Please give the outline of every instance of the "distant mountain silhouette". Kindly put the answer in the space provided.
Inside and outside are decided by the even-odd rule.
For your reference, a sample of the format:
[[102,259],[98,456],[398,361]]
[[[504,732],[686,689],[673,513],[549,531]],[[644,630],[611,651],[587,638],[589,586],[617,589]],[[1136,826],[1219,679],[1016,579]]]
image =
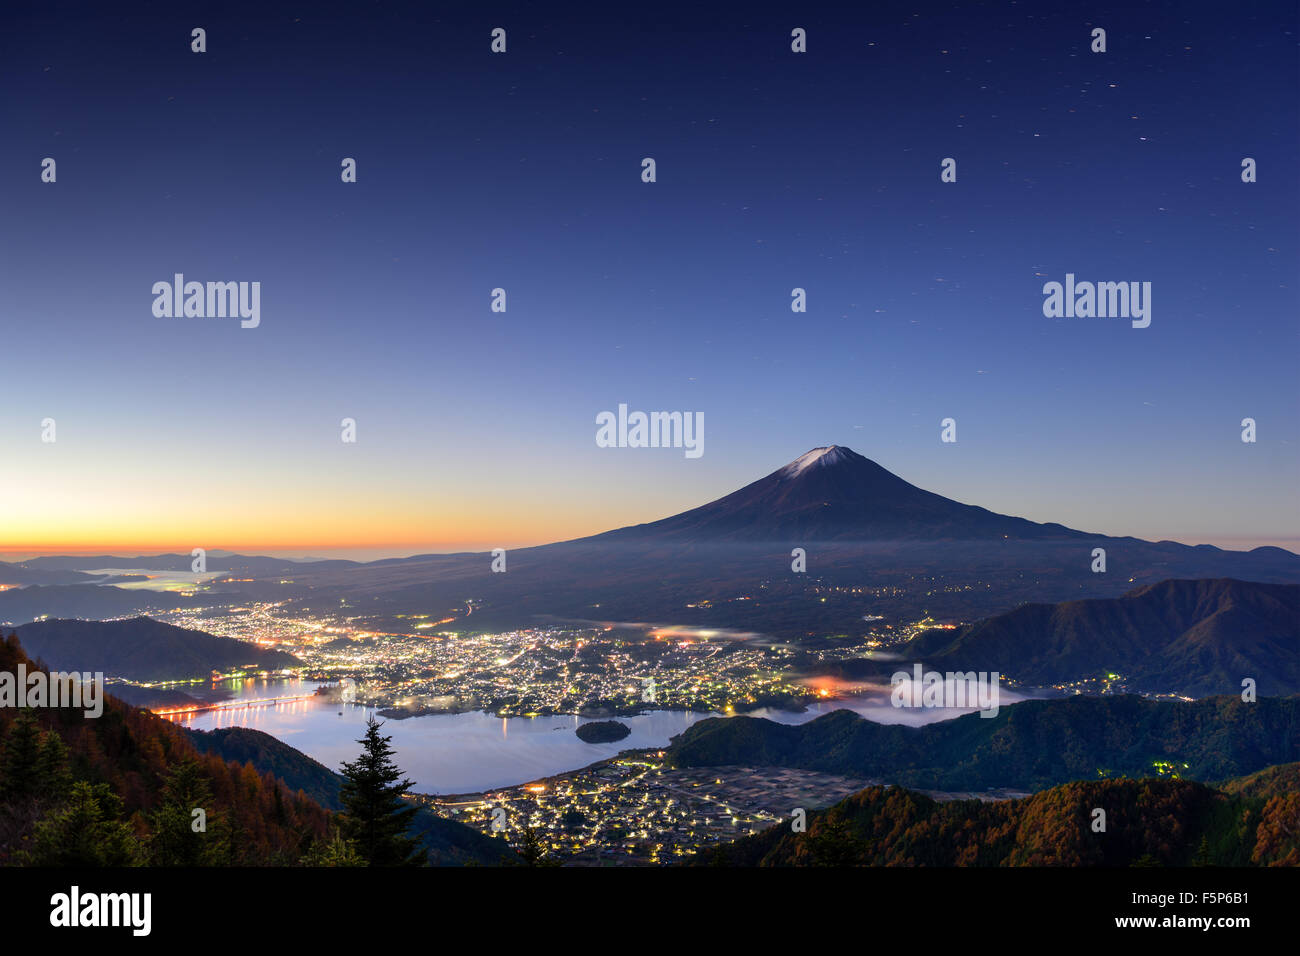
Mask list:
[[[406,613],[437,610],[479,629],[511,628],[544,620],[645,621],[738,629],[792,639],[827,633],[861,633],[864,613],[912,621],[926,614],[972,620],[1032,601],[1116,596],[1133,587],[1172,578],[1230,577],[1245,580],[1300,583],[1300,555],[1274,548],[1232,553],[1215,547],[1112,537],[996,513],[919,489],[850,449],[835,445],[814,449],[736,492],[680,514],[587,537],[509,552],[507,574],[494,574],[487,554],[425,555],[343,569],[299,568],[293,580],[308,608],[324,611],[343,594],[366,602],[369,609]],[[1092,573],[1092,550],[1099,545],[1107,551],[1107,573]],[[805,548],[807,574],[791,573],[791,551]],[[473,619],[464,613],[466,597],[474,597]]]
[[30,566],[24,563],[12,563],[0,561],[0,584],[12,587],[23,587],[31,585],[54,585],[88,583],[98,580],[95,576],[84,574],[76,571],[59,568],[44,569]]
[[27,624],[15,629],[24,648],[34,658],[40,659],[56,671],[101,671],[106,675],[144,682],[209,677],[213,670],[227,670],[247,665],[255,669],[275,670],[300,665],[297,657],[242,641],[174,626],[143,617],[126,620],[96,621],[54,619]]
[[[334,613],[340,599],[362,601],[375,616],[437,612],[473,629],[506,629],[560,619],[611,622],[646,621],[756,631],[791,640],[819,634],[861,632],[864,613],[912,621],[924,615],[971,620],[996,614],[1022,603],[1116,596],[1133,587],[1173,578],[1231,577],[1243,580],[1300,583],[1300,555],[1272,547],[1243,552],[1096,534],[992,512],[919,489],[847,447],[819,447],[728,496],[680,514],[579,539],[509,550],[507,574],[491,573],[492,557],[485,553],[429,554],[364,563],[341,561],[294,562],[210,553],[208,568],[241,567],[239,584],[212,584],[201,599],[209,604],[257,600],[290,601],[306,613]],[[94,588],[74,587],[31,599],[24,590],[0,592],[0,621],[31,620],[21,615],[108,617],[133,613],[71,610],[64,606],[92,601]],[[87,566],[82,559],[51,558],[27,563],[58,569]],[[1091,573],[1092,549],[1106,549],[1108,573]],[[791,573],[791,550],[806,549],[807,574]],[[162,555],[157,562],[170,567],[185,555]],[[133,559],[120,564],[137,568],[150,559]]]
[[1132,689],[1196,696],[1240,691],[1243,678],[1255,679],[1258,692],[1267,695],[1300,694],[1300,586],[1212,579],[1208,580],[1170,580],[1132,590],[1119,598],[1070,601],[1057,604],[1030,604],[959,629],[924,631],[900,650],[903,655],[943,670],[996,670],[1019,681],[1039,686],[1114,673],[1124,676]]
[[[17,573],[23,571],[54,572],[119,569],[191,572],[194,559],[189,553],[167,553],[149,556],[91,555],[61,555],[37,557],[11,565]],[[359,562],[337,559],[298,562],[283,558],[245,555],[217,550],[207,551],[205,559],[206,570],[210,572],[238,572],[260,574],[274,574],[292,571],[305,565],[325,567],[357,567]],[[39,583],[71,583],[73,582],[43,581]],[[3,566],[0,562],[0,577],[3,577]]]
[[[1101,539],[1104,535],[1002,514],[925,491],[844,445],[816,447],[771,473],[715,501],[666,518],[541,547],[665,540],[704,542],[840,542],[942,540],[972,541],[1002,539],[1075,541]],[[472,556],[427,554],[365,562],[336,559],[298,561],[212,550],[207,555],[209,571],[238,571],[254,575],[388,569],[408,563]],[[43,556],[10,566],[16,575],[36,571],[75,571],[110,567],[149,570],[190,571],[191,556],[173,553],[148,556]],[[1269,546],[1249,552],[1263,558],[1300,561],[1300,555]],[[1212,553],[1231,553],[1203,544],[1196,549]],[[1188,547],[1170,542],[1159,543],[1179,548]],[[1129,537],[1110,540],[1138,541]]]
[[1073,539],[1096,537],[1058,524],[1042,524],[963,504],[916,487],[867,458],[843,446],[831,445],[811,450],[785,466],[727,496],[697,508],[654,522],[618,529],[586,540],[630,541],[659,538],[695,541],[780,541],[803,542],[941,539]]
[[[197,606],[201,599],[172,592],[124,588],[108,585],[82,584],[36,585],[0,591],[0,625],[22,624],[45,617],[100,619]],[[205,595],[202,600],[207,606],[233,602],[239,597],[237,592]]]

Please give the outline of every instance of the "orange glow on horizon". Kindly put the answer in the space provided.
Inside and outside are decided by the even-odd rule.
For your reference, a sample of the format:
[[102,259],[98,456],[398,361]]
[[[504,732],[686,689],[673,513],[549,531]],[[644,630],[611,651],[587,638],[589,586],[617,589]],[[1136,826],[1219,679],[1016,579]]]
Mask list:
[[507,470],[498,475],[445,476],[412,470],[377,478],[357,464],[333,471],[334,462],[304,461],[300,466],[316,468],[308,482],[276,464],[254,467],[252,458],[221,472],[190,471],[183,460],[163,457],[158,467],[142,475],[134,461],[102,460],[79,448],[81,458],[49,462],[20,475],[0,474],[0,555],[190,553],[195,547],[249,554],[316,555],[325,552],[373,557],[520,548],[564,541],[658,518],[681,508],[638,502],[630,509],[627,497],[612,491],[603,497],[554,480],[520,491]]
[[336,533],[318,530],[312,534],[266,535],[266,528],[244,530],[226,526],[217,530],[198,527],[175,530],[163,537],[153,534],[139,536],[111,530],[54,531],[40,538],[0,539],[0,560],[15,560],[4,555],[149,555],[165,553],[189,554],[194,547],[252,555],[277,554],[321,554],[328,557],[350,552],[403,556],[426,553],[487,552],[496,547],[516,549],[541,545],[610,530],[607,526],[583,527],[515,524],[509,527],[440,528],[426,535],[411,534],[411,522],[401,522],[406,535],[360,534],[341,529]]
[[[263,497],[246,494],[214,500],[212,489],[153,496],[142,490],[118,495],[108,490],[92,495],[70,489],[34,500],[29,489],[7,488],[0,478],[0,560],[12,561],[40,555],[191,553],[195,547],[246,554],[267,554],[291,557],[353,557],[361,561],[426,553],[488,552],[495,548],[519,549],[575,539],[664,516],[659,509],[628,513],[626,501],[541,500],[504,497],[501,501],[465,500],[455,495],[440,495],[433,501],[380,493],[331,497],[318,494],[280,492]],[[20,500],[28,502],[23,511],[11,506]]]

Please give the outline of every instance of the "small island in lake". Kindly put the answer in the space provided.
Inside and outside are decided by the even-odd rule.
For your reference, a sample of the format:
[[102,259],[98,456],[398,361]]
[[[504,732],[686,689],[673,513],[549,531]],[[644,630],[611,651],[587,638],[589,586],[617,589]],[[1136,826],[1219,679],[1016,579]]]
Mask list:
[[602,743],[618,741],[628,736],[632,731],[627,725],[615,720],[596,721],[583,724],[576,728],[576,734],[583,741],[587,743]]

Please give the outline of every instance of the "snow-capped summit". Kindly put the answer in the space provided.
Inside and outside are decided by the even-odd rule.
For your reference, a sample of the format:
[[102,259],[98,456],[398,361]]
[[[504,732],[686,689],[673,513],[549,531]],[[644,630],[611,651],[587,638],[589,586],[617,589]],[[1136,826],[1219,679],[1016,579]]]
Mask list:
[[836,445],[830,445],[812,449],[779,470],[778,474],[782,477],[791,478],[797,476],[814,465],[831,465],[849,460],[847,450]]

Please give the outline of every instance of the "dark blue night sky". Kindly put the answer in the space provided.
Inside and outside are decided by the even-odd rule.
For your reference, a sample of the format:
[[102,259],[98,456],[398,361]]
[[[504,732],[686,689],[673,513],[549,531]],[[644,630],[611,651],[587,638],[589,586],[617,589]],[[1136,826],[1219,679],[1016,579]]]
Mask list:
[[[0,217],[5,402],[0,403],[0,552],[190,545],[194,536],[230,548],[367,554],[538,543],[660,517],[729,492],[819,444],[846,444],[921,487],[999,511],[1101,532],[1245,547],[1300,542],[1297,352],[1297,22],[1296,5],[988,3],[771,7],[623,4],[548,13],[538,4],[139,4],[131,14],[56,4],[0,14]],[[597,448],[595,415],[618,407],[703,412],[706,451]],[[151,286],[178,273],[199,281],[260,281],[262,322],[153,316]],[[1042,285],[1071,273],[1081,280],[1152,283],[1150,328],[1116,318],[1045,318]],[[339,442],[341,418],[357,419],[357,444]],[[191,28],[207,29],[207,53],[190,52]],[[507,30],[507,53],[489,52],[493,27]],[[357,159],[358,182],[340,182],[342,158]],[[44,417],[57,419],[57,444],[39,441]],[[790,312],[792,288],[807,289],[807,313]],[[792,28],[806,28],[808,53],[790,51]],[[1093,27],[1107,30],[1107,53],[1089,51]],[[1241,182],[1242,158],[1258,161],[1258,183]],[[57,160],[57,183],[40,182],[42,158]],[[957,420],[957,443],[939,441],[943,418]],[[957,159],[957,182],[939,181],[944,157]],[[1240,441],[1244,417],[1257,420],[1258,442]],[[641,182],[642,158],[657,160],[657,182]],[[488,309],[495,287],[507,290],[507,312]]]

